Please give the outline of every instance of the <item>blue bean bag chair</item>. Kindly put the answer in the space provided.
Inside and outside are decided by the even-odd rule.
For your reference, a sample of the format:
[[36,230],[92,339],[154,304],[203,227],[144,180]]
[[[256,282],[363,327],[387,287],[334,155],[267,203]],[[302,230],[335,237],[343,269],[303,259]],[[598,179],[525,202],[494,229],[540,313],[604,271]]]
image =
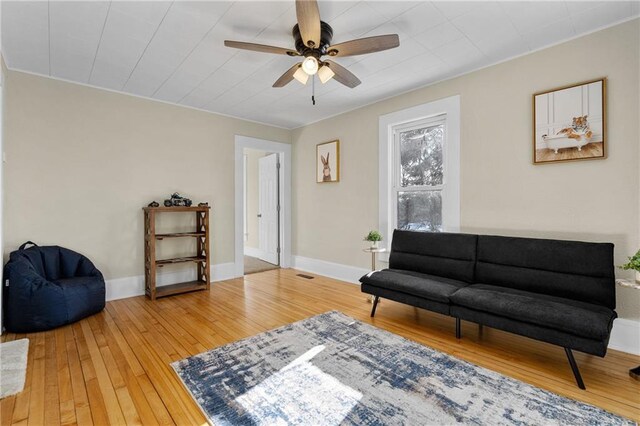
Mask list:
[[[22,333],[44,331],[77,321],[101,311],[105,306],[105,284],[103,276],[89,259],[71,250],[57,246],[37,246],[29,241],[10,254],[10,258],[4,269],[4,324],[8,332]],[[33,244],[33,247],[25,248],[28,244]]]

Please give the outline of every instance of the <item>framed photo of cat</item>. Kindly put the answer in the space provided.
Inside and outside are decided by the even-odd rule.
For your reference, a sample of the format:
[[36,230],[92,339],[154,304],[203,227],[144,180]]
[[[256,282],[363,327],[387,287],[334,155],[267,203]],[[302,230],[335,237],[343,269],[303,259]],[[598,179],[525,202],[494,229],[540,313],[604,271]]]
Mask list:
[[606,89],[606,78],[584,82],[533,94],[533,164],[541,164],[577,160],[596,159],[604,159],[606,155],[606,101],[605,97]]
[[316,183],[322,183],[339,182],[340,174],[339,140],[336,140],[319,144],[316,146]]

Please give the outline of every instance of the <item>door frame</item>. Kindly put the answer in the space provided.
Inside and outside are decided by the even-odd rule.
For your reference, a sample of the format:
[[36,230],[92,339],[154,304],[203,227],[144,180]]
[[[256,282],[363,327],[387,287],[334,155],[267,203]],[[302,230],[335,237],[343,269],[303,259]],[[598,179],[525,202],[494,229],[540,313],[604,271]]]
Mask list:
[[234,237],[235,245],[234,273],[236,278],[244,276],[244,222],[245,200],[243,194],[245,182],[244,164],[244,148],[250,148],[279,154],[280,168],[279,176],[280,202],[280,225],[279,229],[280,251],[280,268],[289,268],[291,264],[291,191],[292,150],[290,144],[277,142],[239,135],[235,135],[235,233]]
[[[268,251],[264,251],[260,246],[262,242],[262,229],[264,216],[264,212],[261,205],[261,200],[263,197],[262,185],[261,168],[261,161],[268,157],[275,156],[276,175],[276,207],[281,210],[280,201],[280,187],[279,170],[280,158],[279,153],[274,153],[268,152],[265,156],[258,158],[258,241],[258,250],[261,254],[257,257],[261,260],[280,266],[280,240],[279,236],[280,232],[280,214],[275,214],[276,226],[276,249],[277,249],[275,262],[265,259],[268,255]],[[271,238],[267,237],[267,241]]]

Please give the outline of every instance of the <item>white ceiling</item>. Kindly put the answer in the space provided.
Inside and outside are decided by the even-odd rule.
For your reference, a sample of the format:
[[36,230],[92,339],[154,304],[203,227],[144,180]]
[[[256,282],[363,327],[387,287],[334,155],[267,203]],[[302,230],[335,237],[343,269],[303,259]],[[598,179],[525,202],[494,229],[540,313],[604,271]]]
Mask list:
[[497,2],[319,1],[321,18],[333,26],[335,43],[365,36],[398,33],[402,42],[399,48],[374,54],[336,59],[364,81],[356,89],[349,89],[332,80],[323,85],[316,81],[316,106],[311,105],[311,83],[303,86],[295,80],[283,89],[271,88],[273,82],[297,60],[289,57],[235,50],[223,46],[224,38],[293,48],[291,29],[296,22],[294,0],[289,1],[231,2],[152,1],[136,2],[114,1],[2,1],[2,50],[8,68],[26,71],[289,128],[298,127],[415,88],[538,49],[627,19],[640,13],[640,2]]

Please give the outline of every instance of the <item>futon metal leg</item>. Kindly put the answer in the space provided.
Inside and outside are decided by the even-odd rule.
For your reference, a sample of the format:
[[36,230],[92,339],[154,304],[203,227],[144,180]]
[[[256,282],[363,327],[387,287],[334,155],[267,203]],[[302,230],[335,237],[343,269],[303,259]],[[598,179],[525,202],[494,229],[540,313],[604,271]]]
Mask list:
[[640,380],[640,366],[638,366],[634,368],[629,370],[629,375],[633,378],[637,380]]
[[372,310],[370,316],[373,317],[374,317],[378,302],[379,302],[379,296],[375,296],[375,298],[373,302],[373,305]]
[[586,388],[583,381],[576,362],[572,352],[570,348],[564,348],[570,365],[571,367],[577,384],[580,389],[585,390]]
[[458,318],[456,318],[456,338],[459,339],[461,338],[461,320]]

